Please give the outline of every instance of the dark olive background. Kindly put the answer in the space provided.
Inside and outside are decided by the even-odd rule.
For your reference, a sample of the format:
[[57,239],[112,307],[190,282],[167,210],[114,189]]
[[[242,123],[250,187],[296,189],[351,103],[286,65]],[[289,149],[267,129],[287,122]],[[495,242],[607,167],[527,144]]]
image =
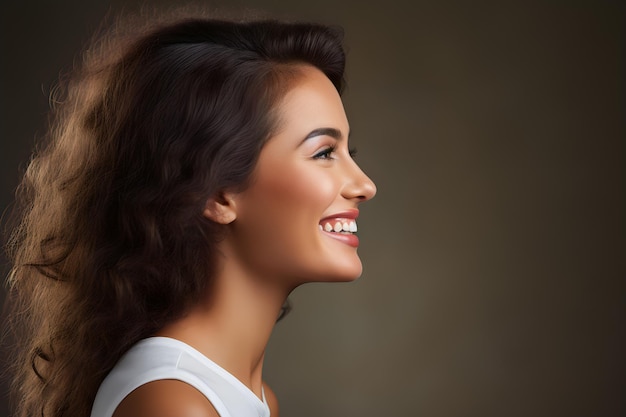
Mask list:
[[[294,312],[278,325],[268,350],[264,375],[277,393],[283,417],[362,416],[494,417],[499,416],[626,416],[626,285],[625,8],[620,1],[472,2],[457,1],[239,0],[210,3],[223,10],[258,9],[280,16],[342,25],[347,33],[349,87],[344,97],[361,166],[378,183],[378,197],[363,206],[359,229],[365,274],[354,284],[310,284],[293,293]],[[105,14],[136,9],[138,1],[4,1],[1,7],[1,211],[6,211],[37,136],[42,135],[49,94],[60,72],[69,68]],[[5,380],[1,386],[0,415],[8,415]]]

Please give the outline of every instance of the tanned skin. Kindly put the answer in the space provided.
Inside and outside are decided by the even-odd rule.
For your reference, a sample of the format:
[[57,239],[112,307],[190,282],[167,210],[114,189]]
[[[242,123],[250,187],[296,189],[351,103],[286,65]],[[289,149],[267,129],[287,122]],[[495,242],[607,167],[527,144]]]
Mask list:
[[[286,95],[279,110],[282,117],[280,127],[264,146],[254,171],[252,184],[242,191],[225,191],[209,199],[204,212],[205,217],[225,226],[226,232],[219,244],[218,266],[210,288],[205,297],[182,318],[168,325],[155,335],[177,339],[191,346],[233,375],[261,400],[264,393],[273,417],[278,416],[278,406],[275,395],[262,380],[262,369],[266,346],[282,306],[292,290],[303,283],[352,281],[360,276],[363,267],[357,253],[358,239],[352,233],[334,233],[322,227],[328,222],[334,224],[357,219],[359,204],[372,198],[376,191],[375,185],[360,169],[354,160],[348,147],[349,126],[340,96],[328,78],[319,70],[310,66],[302,66],[299,80]],[[184,382],[172,380],[150,382],[134,391],[117,407],[114,417],[212,417],[219,416],[209,401],[197,390]]]
[[[132,416],[141,417],[145,416],[160,417],[219,417],[218,413],[207,398],[193,387],[183,382],[175,380],[159,380],[144,385],[136,389],[123,400],[114,413],[112,417],[128,417]],[[266,398],[272,417],[279,417],[278,403],[275,395],[268,385],[264,383],[264,390]]]

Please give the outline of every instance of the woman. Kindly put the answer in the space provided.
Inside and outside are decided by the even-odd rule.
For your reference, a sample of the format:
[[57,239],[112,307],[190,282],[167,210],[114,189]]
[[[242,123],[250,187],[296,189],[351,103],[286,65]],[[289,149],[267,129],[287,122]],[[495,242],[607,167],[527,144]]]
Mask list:
[[14,267],[9,282],[20,304],[14,316],[24,334],[17,386],[19,416],[41,415],[46,417],[85,416],[100,417],[152,416],[277,416],[276,398],[262,380],[264,350],[273,327],[291,290],[303,283],[317,281],[349,281],[361,275],[356,224],[359,203],[374,197],[376,187],[355,164],[348,146],[349,128],[340,97],[343,81],[344,55],[338,31],[320,25],[279,23],[274,21],[234,22],[181,18],[135,28],[139,34],[110,37],[91,49],[83,67],[73,76],[55,112],[48,140],[30,164],[21,188],[23,215],[12,241]]

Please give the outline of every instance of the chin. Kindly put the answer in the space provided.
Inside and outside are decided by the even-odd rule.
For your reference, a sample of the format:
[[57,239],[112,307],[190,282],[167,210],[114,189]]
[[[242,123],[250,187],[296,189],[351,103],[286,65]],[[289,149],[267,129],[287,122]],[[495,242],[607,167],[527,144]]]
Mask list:
[[352,282],[357,280],[360,278],[361,274],[357,274],[359,275],[347,276],[343,276],[333,280],[328,281],[330,282]]
[[328,272],[328,273],[323,281],[326,282],[349,282],[357,280],[362,274],[363,267],[359,259],[357,262],[342,265],[333,270]]

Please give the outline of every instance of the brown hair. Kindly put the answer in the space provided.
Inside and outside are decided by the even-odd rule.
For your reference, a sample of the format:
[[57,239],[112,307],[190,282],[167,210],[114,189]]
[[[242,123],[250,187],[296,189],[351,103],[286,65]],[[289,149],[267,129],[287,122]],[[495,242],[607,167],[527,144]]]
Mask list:
[[110,35],[86,53],[84,66],[76,71],[65,85],[53,113],[48,137],[29,165],[19,190],[20,218],[8,248],[14,265],[8,280],[15,306],[12,320],[21,334],[15,395],[19,398],[16,416],[74,417],[88,415],[99,384],[128,347],[178,318],[210,288],[213,259],[220,226],[201,215],[209,197],[222,190],[245,187],[263,145],[277,126],[273,111],[301,62],[321,69],[341,92],[343,82],[344,58],[340,30],[320,25],[266,21],[239,22],[194,18],[142,25],[135,35]]

